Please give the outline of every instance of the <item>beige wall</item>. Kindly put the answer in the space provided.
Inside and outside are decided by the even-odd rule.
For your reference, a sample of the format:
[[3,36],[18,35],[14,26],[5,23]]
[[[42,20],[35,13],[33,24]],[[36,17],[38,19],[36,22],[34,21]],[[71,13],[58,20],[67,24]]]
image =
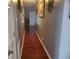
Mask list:
[[61,29],[62,19],[63,13],[64,1],[62,0],[54,0],[55,2],[54,3],[54,7],[51,13],[49,13],[47,9],[47,5],[46,3],[45,12],[45,18],[42,19],[38,17],[36,18],[38,19],[37,22],[38,26],[37,24],[37,31],[44,45],[48,51],[52,58],[53,59],[58,59],[59,46],[60,40]]

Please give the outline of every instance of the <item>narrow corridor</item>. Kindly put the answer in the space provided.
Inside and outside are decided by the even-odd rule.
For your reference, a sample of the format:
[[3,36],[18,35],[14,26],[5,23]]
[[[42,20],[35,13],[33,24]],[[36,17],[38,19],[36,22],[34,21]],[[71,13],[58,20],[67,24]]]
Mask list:
[[28,31],[25,32],[25,37],[23,50],[22,55],[22,59],[49,59],[42,46],[35,32],[35,31],[34,27],[31,27],[28,33]]

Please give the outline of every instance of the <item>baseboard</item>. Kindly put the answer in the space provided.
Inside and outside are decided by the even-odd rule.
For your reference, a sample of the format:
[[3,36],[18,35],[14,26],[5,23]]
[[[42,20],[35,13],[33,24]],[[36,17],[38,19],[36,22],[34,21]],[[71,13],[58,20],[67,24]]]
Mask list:
[[36,34],[38,38],[44,49],[49,59],[53,59],[52,58],[47,50],[44,45],[43,42],[42,42],[40,37],[36,31]]
[[22,44],[20,56],[20,59],[21,59],[23,48],[24,44],[25,32],[24,30],[24,32]]

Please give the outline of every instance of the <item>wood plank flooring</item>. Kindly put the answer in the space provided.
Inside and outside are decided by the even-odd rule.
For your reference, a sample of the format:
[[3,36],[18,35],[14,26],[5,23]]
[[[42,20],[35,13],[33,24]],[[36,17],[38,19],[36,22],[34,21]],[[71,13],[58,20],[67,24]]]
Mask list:
[[49,59],[42,46],[37,36],[33,27],[28,31],[26,31],[25,36],[24,45],[22,54],[22,58],[20,59]]

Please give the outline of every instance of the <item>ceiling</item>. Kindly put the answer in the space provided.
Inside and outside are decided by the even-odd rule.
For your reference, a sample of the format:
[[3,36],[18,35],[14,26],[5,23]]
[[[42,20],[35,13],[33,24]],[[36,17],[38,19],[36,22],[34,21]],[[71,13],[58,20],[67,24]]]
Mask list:
[[37,1],[39,0],[24,0],[24,5],[32,5],[32,6],[37,4]]
[[32,10],[36,10],[36,8],[38,0],[23,0],[24,6],[25,11],[30,10],[28,11]]

